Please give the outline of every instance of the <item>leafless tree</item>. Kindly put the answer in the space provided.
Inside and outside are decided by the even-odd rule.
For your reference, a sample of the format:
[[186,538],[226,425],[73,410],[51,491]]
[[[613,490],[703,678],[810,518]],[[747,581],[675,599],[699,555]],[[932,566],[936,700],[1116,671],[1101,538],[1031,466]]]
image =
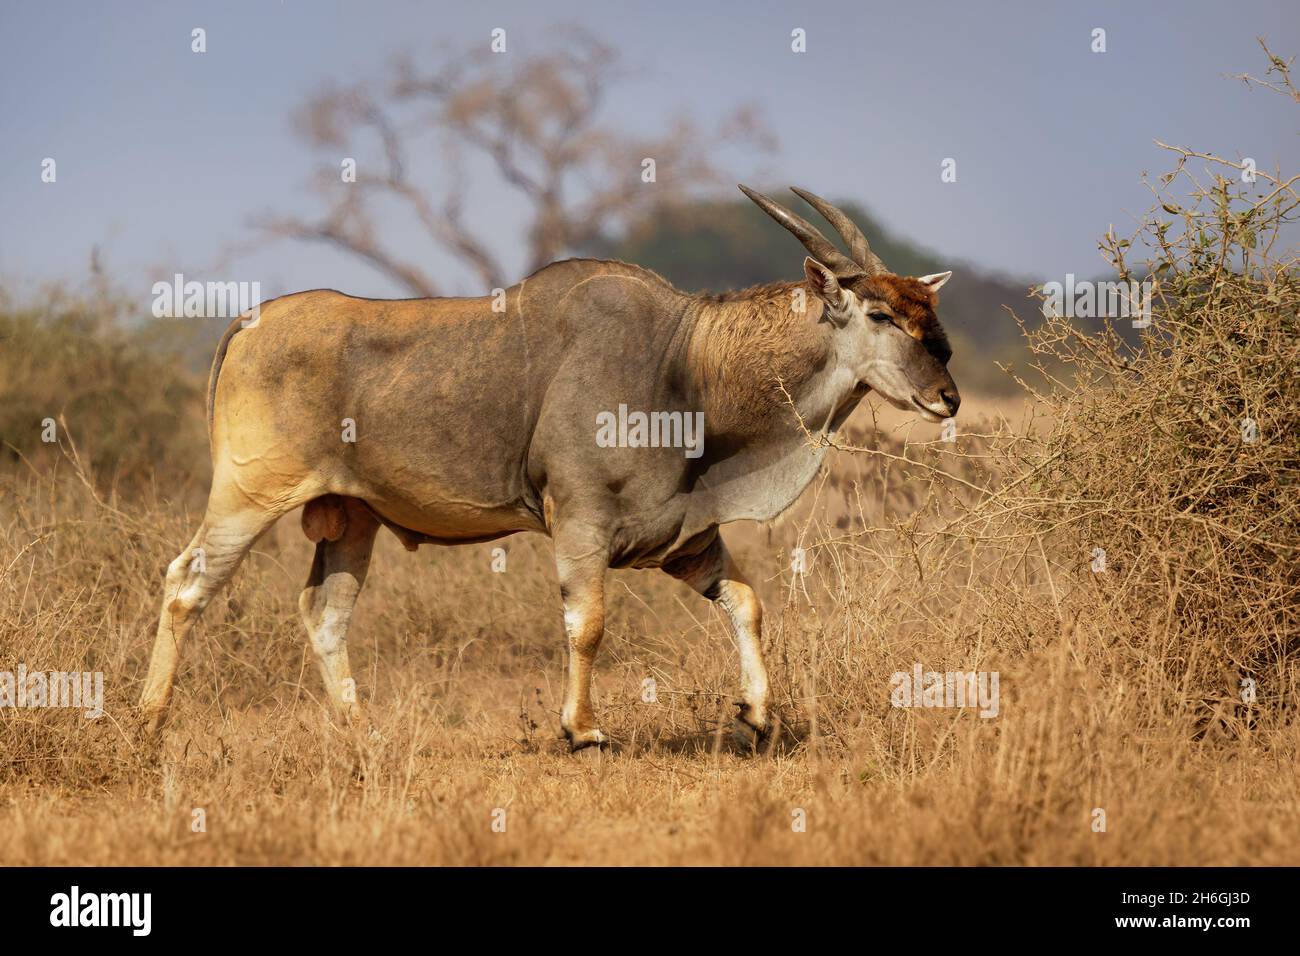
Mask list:
[[[327,208],[318,218],[270,214],[257,223],[266,236],[327,242],[366,262],[417,295],[440,295],[440,285],[423,267],[387,244],[378,217],[396,210],[413,217],[430,239],[468,266],[487,289],[507,283],[495,251],[496,237],[470,227],[464,206],[466,161],[475,153],[485,157],[503,185],[518,193],[532,211],[527,233],[528,271],[534,270],[642,211],[647,206],[723,180],[709,157],[717,147],[732,142],[770,151],[775,141],[751,107],[740,108],[708,133],[684,116],[657,133],[631,132],[608,123],[602,115],[606,88],[627,76],[613,50],[579,29],[569,29],[552,49],[534,54],[478,52],[450,59],[430,72],[408,57],[397,57],[384,81],[328,89],[306,102],[295,119],[300,133],[317,151],[334,154],[315,176],[314,189]],[[355,183],[340,181],[340,149],[373,148],[373,163],[359,158]],[[655,160],[655,183],[643,182],[643,159]]]

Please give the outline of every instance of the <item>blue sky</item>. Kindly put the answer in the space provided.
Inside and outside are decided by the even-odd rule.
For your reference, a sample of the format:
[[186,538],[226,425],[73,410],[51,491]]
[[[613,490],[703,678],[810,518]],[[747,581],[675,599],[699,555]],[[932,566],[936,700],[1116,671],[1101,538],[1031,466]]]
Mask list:
[[[714,2],[596,3],[588,2],[362,3],[250,0],[229,2],[85,3],[3,1],[0,23],[0,283],[23,296],[49,280],[83,281],[93,246],[113,279],[147,299],[150,284],[178,269],[195,278],[258,279],[266,296],[321,285],[378,297],[400,292],[388,279],[324,246],[283,242],[258,247],[209,277],[225,250],[253,238],[252,217],[271,210],[307,215],[317,207],[305,182],[320,158],[296,137],[288,119],[297,105],[324,85],[381,77],[389,57],[402,51],[432,63],[442,50],[487,49],[491,28],[506,27],[513,49],[525,52],[562,42],[565,25],[577,22],[615,48],[636,73],[609,91],[606,120],[629,131],[660,127],[685,110],[707,127],[744,102],[756,103],[781,143],[768,157],[733,149],[718,158],[735,181],[796,183],[831,197],[857,199],[898,233],[960,260],[1037,280],[1100,269],[1096,241],[1111,222],[1123,231],[1151,202],[1139,174],[1169,168],[1154,138],[1291,169],[1298,157],[1294,107],[1272,92],[1248,89],[1225,74],[1264,71],[1257,34],[1285,56],[1300,53],[1300,5],[1292,1],[1233,3]],[[522,200],[491,185],[485,170],[471,166],[470,211],[509,268],[523,269]],[[430,269],[452,289],[473,290],[473,279],[455,263],[430,250]],[[41,183],[40,162],[48,155],[58,162],[58,183]],[[190,52],[190,30],[207,29],[208,53]],[[808,53],[790,53],[790,30],[807,30]],[[1107,29],[1107,53],[1089,51],[1092,28]],[[940,182],[940,161],[957,159],[958,182]]]

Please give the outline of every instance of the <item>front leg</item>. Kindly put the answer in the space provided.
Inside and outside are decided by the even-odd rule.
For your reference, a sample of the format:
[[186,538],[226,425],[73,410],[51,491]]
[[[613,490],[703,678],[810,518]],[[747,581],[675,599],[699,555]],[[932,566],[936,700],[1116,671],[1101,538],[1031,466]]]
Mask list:
[[719,534],[706,550],[697,555],[664,564],[664,570],[688,584],[704,596],[722,607],[728,617],[740,657],[742,698],[739,719],[761,738],[770,732],[768,709],[768,679],[761,648],[762,607],[755,593],[735,564]]
[[603,585],[608,563],[608,551],[579,535],[556,534],[556,559],[564,610],[564,621],[568,646],[568,668],[561,722],[564,733],[573,751],[607,743],[607,738],[597,726],[591,701],[591,674],[594,660],[603,636],[604,624]]

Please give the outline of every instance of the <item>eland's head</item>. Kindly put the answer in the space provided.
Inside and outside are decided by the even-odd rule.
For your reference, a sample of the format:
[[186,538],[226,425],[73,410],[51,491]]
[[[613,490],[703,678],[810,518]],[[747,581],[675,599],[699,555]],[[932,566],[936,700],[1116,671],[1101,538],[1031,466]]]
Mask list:
[[811,255],[804,260],[804,272],[814,294],[822,302],[822,318],[835,326],[839,358],[857,377],[858,388],[875,390],[896,407],[917,412],[934,422],[955,415],[960,403],[959,392],[946,367],[952,352],[936,316],[937,292],[950,279],[951,271],[913,278],[892,274],[872,251],[860,229],[843,212],[817,196],[800,189],[793,189],[833,226],[849,248],[846,256],[808,221],[742,184],[739,188],[765,212],[795,235]]

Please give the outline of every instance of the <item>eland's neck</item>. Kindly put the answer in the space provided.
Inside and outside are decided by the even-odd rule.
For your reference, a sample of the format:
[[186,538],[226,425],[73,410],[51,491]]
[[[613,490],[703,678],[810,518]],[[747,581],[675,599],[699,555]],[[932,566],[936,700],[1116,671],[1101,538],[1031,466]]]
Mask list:
[[799,428],[795,412],[811,433],[824,429],[850,398],[855,384],[853,374],[839,363],[831,324],[820,320],[822,305],[804,283],[776,283],[715,298],[697,297],[692,302],[693,322],[687,358],[694,389],[705,413],[705,422],[711,437],[750,440]]

